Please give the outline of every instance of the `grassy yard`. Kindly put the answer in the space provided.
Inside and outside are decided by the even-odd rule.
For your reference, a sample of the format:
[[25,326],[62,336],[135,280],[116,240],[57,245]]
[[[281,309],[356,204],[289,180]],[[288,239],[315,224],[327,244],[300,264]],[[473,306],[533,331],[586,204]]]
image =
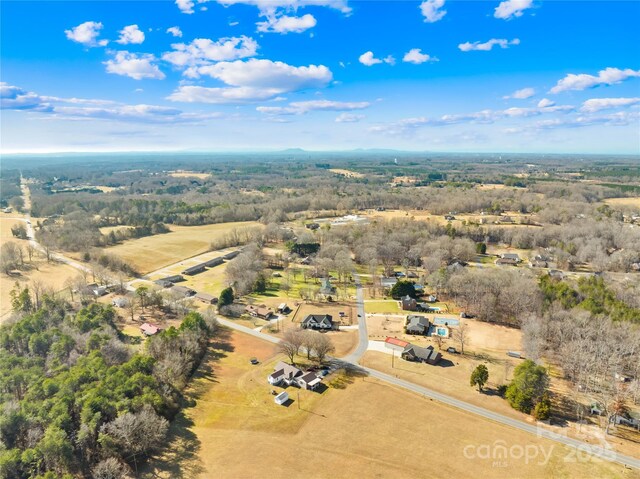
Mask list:
[[[438,477],[469,477],[470,473],[486,479],[508,477],[529,479],[598,477],[604,479],[633,477],[634,472],[595,459],[576,463],[566,462],[569,450],[543,439],[480,418],[386,385],[369,378],[342,376],[326,379],[331,386],[321,394],[304,391],[288,388],[293,401],[287,407],[274,405],[266,377],[279,357],[271,344],[236,332],[216,343],[193,381],[187,397],[191,405],[173,421],[170,430],[170,445],[139,474],[144,479],[159,478],[193,479],[214,477],[238,479],[296,477],[341,479],[359,477],[397,478]],[[473,458],[463,451],[495,444],[498,439],[508,447],[534,445],[541,447],[550,457],[548,462],[511,458],[498,464],[492,459]],[[249,363],[249,357],[257,357],[262,363],[256,367]],[[417,436],[409,445],[406,437],[413,430]]]
[[387,313],[392,314],[404,314],[403,310],[398,306],[398,302],[395,300],[366,300],[364,304],[366,314],[383,314]]

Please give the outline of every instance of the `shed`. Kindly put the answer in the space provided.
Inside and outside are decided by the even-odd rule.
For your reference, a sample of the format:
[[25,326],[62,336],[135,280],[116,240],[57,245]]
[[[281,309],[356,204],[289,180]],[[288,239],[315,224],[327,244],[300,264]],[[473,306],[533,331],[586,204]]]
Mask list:
[[289,396],[287,392],[283,391],[274,398],[274,402],[279,405],[283,405],[284,404],[289,400]]

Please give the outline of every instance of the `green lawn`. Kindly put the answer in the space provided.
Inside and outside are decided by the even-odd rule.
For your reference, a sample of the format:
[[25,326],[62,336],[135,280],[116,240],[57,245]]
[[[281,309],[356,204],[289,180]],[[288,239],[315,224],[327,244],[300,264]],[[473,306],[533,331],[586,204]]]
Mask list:
[[402,311],[398,304],[396,300],[378,301],[373,300],[371,301],[368,300],[364,302],[365,312],[370,314],[379,313],[389,313],[402,314]]

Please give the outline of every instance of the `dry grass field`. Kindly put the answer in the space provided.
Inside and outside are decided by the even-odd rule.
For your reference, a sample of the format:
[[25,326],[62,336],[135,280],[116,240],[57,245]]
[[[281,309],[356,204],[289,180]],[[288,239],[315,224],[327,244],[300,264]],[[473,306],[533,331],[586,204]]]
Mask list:
[[259,226],[258,222],[235,222],[198,226],[171,226],[171,232],[127,241],[121,244],[104,249],[108,253],[113,254],[133,265],[142,273],[147,273],[190,257],[204,253],[209,250],[211,241],[221,237],[235,229]]
[[[635,472],[588,457],[578,463],[568,462],[572,457],[568,449],[526,433],[514,430],[366,378],[349,377],[320,394],[301,390],[299,402],[296,389],[288,388],[293,401],[288,407],[275,405],[265,378],[278,358],[273,345],[238,333],[230,333],[230,337],[217,343],[195,378],[188,393],[192,405],[177,417],[170,429],[170,443],[165,452],[150,463],[139,476],[146,478],[202,479],[215,477],[239,479],[295,477],[318,478],[372,478],[465,477],[476,476],[486,478],[516,477],[525,479],[566,478],[632,478]],[[502,459],[474,457],[477,451],[501,444],[501,440],[507,448],[535,448],[539,454],[537,458],[509,457]],[[249,363],[249,357],[257,357],[262,363],[255,367]],[[542,452],[550,459],[543,461]]]
[[180,170],[182,171],[177,171],[169,172],[169,176],[180,178],[191,178],[206,179],[212,176],[211,175],[210,173],[201,173],[188,171],[184,171]]
[[65,287],[65,283],[69,278],[73,278],[79,275],[78,271],[69,265],[58,263],[47,263],[44,259],[39,257],[38,259],[34,258],[33,268],[27,271],[23,271],[23,275],[16,277],[10,277],[4,274],[0,274],[0,322],[11,311],[10,292],[14,287],[17,281],[22,288],[31,284],[35,281],[39,282],[46,288],[50,288],[56,292],[62,291]]
[[613,198],[605,199],[603,202],[611,206],[621,206],[632,207],[636,208],[640,211],[640,197],[625,197],[621,198]]
[[[17,281],[21,287],[27,286],[34,281],[38,281],[44,286],[52,289],[57,292],[63,289],[65,281],[70,277],[74,277],[78,274],[76,270],[70,266],[56,263],[48,263],[38,253],[33,258],[33,262],[29,264],[27,255],[25,250],[25,260],[30,268],[23,271],[21,276],[13,277],[0,273],[0,322],[11,312],[10,292],[14,287]],[[11,231],[11,227],[17,224],[24,223],[18,220],[4,217],[0,217],[0,246],[9,240],[13,242],[24,250],[29,242],[22,240],[13,237]],[[16,214],[11,217],[18,216]]]
[[362,178],[365,176],[361,173],[344,169],[330,169],[331,172],[340,175],[350,178]]

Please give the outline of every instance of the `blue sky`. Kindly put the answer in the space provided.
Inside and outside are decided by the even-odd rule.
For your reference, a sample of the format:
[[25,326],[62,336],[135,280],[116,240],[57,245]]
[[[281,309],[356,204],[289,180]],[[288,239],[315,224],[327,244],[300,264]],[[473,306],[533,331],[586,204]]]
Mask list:
[[640,34],[636,24],[640,16],[640,2],[507,0],[466,2],[446,0],[404,1],[292,0],[182,0],[157,2],[59,2],[3,1],[1,18],[2,152],[169,150],[266,150],[295,147],[319,150],[382,148],[438,151],[640,153]]

